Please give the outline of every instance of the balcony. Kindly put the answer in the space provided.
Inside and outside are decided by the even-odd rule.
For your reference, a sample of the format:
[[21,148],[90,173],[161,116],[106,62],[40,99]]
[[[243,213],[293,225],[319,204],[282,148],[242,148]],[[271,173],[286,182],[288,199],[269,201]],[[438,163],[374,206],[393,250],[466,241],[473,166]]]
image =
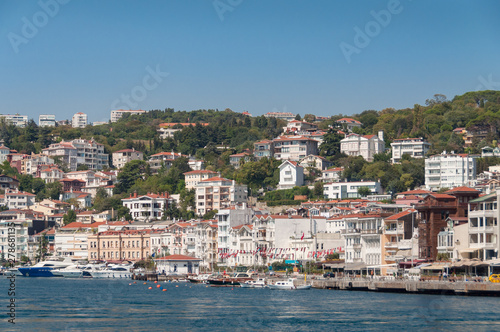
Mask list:
[[387,229],[385,230],[385,234],[391,235],[402,234],[404,231],[403,227],[399,227],[397,228],[393,228]]
[[361,249],[362,245],[360,243],[356,243],[351,245],[353,246],[352,247],[355,249]]
[[398,249],[398,243],[396,242],[386,242],[384,246],[386,249],[391,248]]

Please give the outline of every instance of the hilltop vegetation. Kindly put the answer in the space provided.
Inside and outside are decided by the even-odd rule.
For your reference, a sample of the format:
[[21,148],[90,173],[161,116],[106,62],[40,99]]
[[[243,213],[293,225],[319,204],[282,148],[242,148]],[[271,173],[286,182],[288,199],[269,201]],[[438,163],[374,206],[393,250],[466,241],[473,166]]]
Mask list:
[[[22,153],[38,153],[51,143],[79,138],[94,139],[105,146],[105,152],[110,153],[126,148],[134,148],[145,153],[145,157],[163,151],[173,151],[203,159],[208,169],[220,172],[222,176],[247,184],[253,189],[274,187],[279,179],[278,167],[281,162],[273,160],[250,161],[237,170],[229,165],[229,155],[253,148],[254,141],[274,138],[280,134],[285,122],[274,118],[250,117],[227,109],[223,111],[213,110],[178,111],[168,108],[164,110],[153,110],[141,115],[126,115],[117,122],[98,126],[88,126],[82,129],[65,126],[40,128],[32,119],[24,129],[0,121],[0,137],[8,147]],[[487,91],[469,92],[449,100],[445,96],[437,94],[422,105],[416,105],[412,108],[398,110],[390,108],[381,111],[369,110],[348,117],[361,121],[363,127],[354,129],[358,134],[375,134],[383,129],[387,149],[395,138],[423,137],[432,144],[431,155],[445,150],[460,153],[480,153],[483,146],[497,146],[500,130],[500,91]],[[391,166],[388,153],[377,155],[374,162],[368,163],[361,157],[349,157],[340,153],[340,141],[343,137],[335,130],[335,120],[345,116],[339,114],[318,124],[320,128],[329,131],[321,148],[321,154],[331,160],[335,165],[344,167],[343,179],[352,180],[380,180],[386,191],[398,192],[424,184],[424,161],[405,158],[401,164]],[[184,185],[182,173],[190,168],[183,158],[170,170],[161,170],[158,175],[133,178],[127,186],[118,186],[117,194],[125,194],[135,191],[142,193],[149,191],[168,191],[172,193],[182,193]],[[157,131],[159,124],[165,122],[189,122],[197,125],[185,127],[174,134],[174,138],[161,139]],[[452,132],[461,126],[472,132],[477,131],[488,132],[466,149],[462,135]],[[487,166],[498,162],[497,158],[479,160],[480,170],[484,170]],[[315,117],[309,114],[304,117],[311,121]],[[189,194],[184,191],[184,197],[190,202]],[[206,127],[200,123],[210,123]]]

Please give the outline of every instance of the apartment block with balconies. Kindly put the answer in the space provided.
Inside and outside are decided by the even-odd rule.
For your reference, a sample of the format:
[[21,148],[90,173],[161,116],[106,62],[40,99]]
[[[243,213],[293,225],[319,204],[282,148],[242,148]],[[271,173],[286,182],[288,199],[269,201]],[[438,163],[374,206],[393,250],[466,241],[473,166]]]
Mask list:
[[392,155],[391,159],[392,163],[399,163],[404,155],[407,155],[413,158],[424,158],[426,154],[429,150],[432,145],[422,138],[406,138],[404,139],[396,139],[391,143]]

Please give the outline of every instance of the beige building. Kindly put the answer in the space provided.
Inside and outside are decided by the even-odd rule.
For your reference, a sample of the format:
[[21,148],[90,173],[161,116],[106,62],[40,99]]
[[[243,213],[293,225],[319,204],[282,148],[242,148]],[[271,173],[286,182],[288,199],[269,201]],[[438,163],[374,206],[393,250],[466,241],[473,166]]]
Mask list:
[[236,184],[235,181],[219,177],[213,177],[200,182],[195,186],[196,194],[195,192],[196,209],[197,215],[203,215],[206,213],[215,209],[218,210],[228,208],[232,205],[239,203],[246,203],[247,199],[247,186]]
[[215,177],[219,174],[218,173],[213,171],[207,170],[194,170],[196,171],[192,171],[184,173],[183,173],[185,177],[185,187],[187,190],[194,189],[197,184],[202,181],[211,178]]
[[72,127],[75,128],[85,128],[88,123],[88,118],[87,114],[81,112],[77,112],[79,113],[74,114],[72,118]]
[[134,149],[125,149],[123,150],[117,151],[113,153],[112,154],[112,160],[113,166],[119,169],[123,168],[125,164],[133,160],[143,160],[143,153]]
[[150,229],[146,230],[134,230],[112,231],[107,231],[88,236],[88,243],[89,259],[118,260],[124,260],[137,261],[147,259],[150,255],[150,243],[151,245],[150,235],[153,230]]

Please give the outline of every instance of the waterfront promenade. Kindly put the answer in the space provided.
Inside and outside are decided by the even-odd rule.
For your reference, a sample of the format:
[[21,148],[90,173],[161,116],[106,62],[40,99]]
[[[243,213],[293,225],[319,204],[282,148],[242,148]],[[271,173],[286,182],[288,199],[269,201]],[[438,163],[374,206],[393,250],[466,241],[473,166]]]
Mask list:
[[369,291],[388,292],[411,293],[433,294],[452,295],[464,295],[487,296],[500,296],[500,283],[492,283],[488,281],[479,282],[471,281],[458,281],[454,282],[446,281],[421,281],[399,280],[380,280],[353,278],[334,278],[330,279],[312,280],[312,287],[320,289],[332,289],[357,291]]

